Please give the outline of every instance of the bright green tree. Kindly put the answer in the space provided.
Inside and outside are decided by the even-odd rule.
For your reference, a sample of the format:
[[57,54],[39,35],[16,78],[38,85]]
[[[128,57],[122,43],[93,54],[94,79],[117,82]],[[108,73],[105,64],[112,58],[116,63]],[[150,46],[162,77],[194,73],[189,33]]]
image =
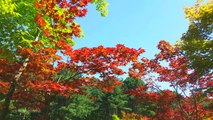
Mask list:
[[[78,37],[82,37],[83,33],[76,22],[74,17],[82,17],[86,15],[86,12],[78,15],[73,12],[80,12],[78,11],[70,11],[73,13],[71,14],[68,6],[64,6],[58,5],[63,2],[67,5],[68,1],[59,0],[59,3],[56,3],[56,0],[51,1],[45,0],[0,0],[0,41],[0,58],[7,58],[10,60],[15,60],[19,58],[16,54],[16,50],[21,47],[33,47],[32,42],[38,41],[42,42],[47,47],[54,47],[58,40],[63,40],[72,45],[74,44],[73,36]],[[107,8],[108,4],[105,0],[92,0],[91,3],[96,5],[96,9],[100,12],[102,16],[107,16],[108,12]],[[85,5],[81,5],[77,6],[78,10],[85,9],[87,2]],[[74,29],[79,29],[78,33],[74,33],[76,32],[72,27],[77,27]],[[82,0],[77,0],[76,3],[81,1]],[[57,27],[59,26],[63,26],[63,28]],[[55,5],[50,7],[50,4]],[[71,25],[76,24],[73,26]],[[91,0],[86,0],[89,1]]]
[[194,6],[185,8],[185,16],[190,22],[188,30],[184,33],[181,39],[179,44],[180,48],[184,51],[184,54],[188,56],[191,62],[190,61],[190,66],[191,66],[197,69],[197,74],[202,75],[212,71],[213,69],[213,42],[213,38],[212,34],[213,30],[213,1],[211,0],[206,1],[208,2],[203,3],[203,0],[198,0],[196,4]]
[[[74,37],[83,37],[83,33],[79,25],[76,23],[75,18],[80,17],[84,17],[87,12],[87,8],[88,3],[92,3],[96,5],[97,11],[99,11],[102,16],[106,16],[107,12],[106,8],[108,4],[105,0],[92,0],[94,1],[86,0],[77,0],[73,1],[65,0],[0,0],[0,49],[0,59],[4,59],[5,61],[10,62],[16,63],[20,65],[20,67],[17,71],[12,80],[9,81],[10,85],[9,90],[5,94],[3,102],[2,114],[0,119],[4,120],[9,112],[12,99],[13,95],[16,91],[16,88],[25,69],[27,68],[29,60],[29,55],[25,56],[17,54],[18,50],[25,49],[30,49],[34,52],[38,51],[43,48],[53,48],[56,50],[62,50],[66,49],[69,51],[67,46],[71,47],[74,43]],[[43,44],[38,48],[34,47],[38,43]],[[60,43],[64,43],[63,46],[56,46]],[[8,82],[7,78],[2,80],[4,80]]]

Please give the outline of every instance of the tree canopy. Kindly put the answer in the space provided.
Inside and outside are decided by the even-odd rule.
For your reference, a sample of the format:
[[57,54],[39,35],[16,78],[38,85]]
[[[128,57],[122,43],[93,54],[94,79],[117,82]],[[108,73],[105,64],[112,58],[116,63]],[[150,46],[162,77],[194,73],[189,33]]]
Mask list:
[[[200,120],[213,118],[212,107],[213,106],[212,93],[213,86],[212,75],[212,13],[213,11],[212,0],[201,4],[199,0],[196,5],[185,9],[186,16],[191,21],[187,32],[183,34],[181,41],[178,46],[174,46],[164,40],[160,41],[157,47],[160,51],[151,59],[142,56],[145,51],[143,48],[131,48],[119,43],[113,47],[105,47],[102,45],[90,48],[84,47],[77,49],[73,49],[74,41],[76,37],[83,37],[83,32],[76,20],[77,17],[85,17],[87,13],[87,7],[90,3],[96,5],[96,10],[100,12],[101,16],[106,16],[108,3],[104,0],[4,0],[0,0],[0,61],[0,120],[57,120],[61,119],[66,120],[137,120]],[[165,82],[169,83],[173,90],[169,89],[162,90],[156,83]],[[123,75],[128,77],[122,79]],[[123,67],[127,67],[126,71]]]
[[197,74],[202,74],[200,75],[207,73],[211,71],[212,73],[213,65],[213,48],[213,39],[212,35],[213,29],[213,1],[211,0],[206,1],[208,2],[203,3],[202,0],[196,3],[195,6],[185,8],[185,16],[190,22],[188,30],[184,33],[181,39],[180,44],[181,49],[185,51],[184,52],[189,58],[191,62],[190,65],[197,69]]

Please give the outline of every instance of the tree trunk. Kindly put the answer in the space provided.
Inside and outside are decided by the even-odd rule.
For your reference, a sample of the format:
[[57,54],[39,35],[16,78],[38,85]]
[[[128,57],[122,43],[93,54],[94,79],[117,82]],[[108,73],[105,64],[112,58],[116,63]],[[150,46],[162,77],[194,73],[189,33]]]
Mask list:
[[[2,113],[0,119],[1,120],[5,120],[7,119],[7,115],[8,115],[10,110],[9,109],[10,103],[12,99],[12,97],[15,91],[16,87],[17,84],[20,78],[27,66],[29,59],[29,57],[27,57],[24,61],[22,66],[19,70],[18,74],[16,74],[12,82],[11,83],[8,93],[6,95],[3,108]],[[38,32],[36,37],[35,40],[36,41],[38,41],[39,35],[40,37],[40,32]]]
[[8,116],[9,110],[10,102],[12,98],[12,96],[15,90],[15,87],[17,83],[16,81],[13,81],[11,84],[10,88],[6,96],[3,108],[1,118],[1,120],[6,120],[7,114]]
[[21,76],[23,72],[26,67],[29,60],[29,58],[26,58],[22,66],[19,70],[18,74],[15,75],[14,79],[11,83],[8,93],[6,95],[4,104],[3,108],[2,112],[3,111],[1,116],[1,120],[6,120],[6,118],[9,112],[9,109],[10,103],[12,99],[12,97],[15,91],[17,83]]
[[45,97],[45,103],[44,101],[45,107],[42,111],[42,116],[43,114],[42,118],[45,120],[49,120],[50,119],[49,115],[50,111],[50,102],[52,101],[52,97],[46,94]]

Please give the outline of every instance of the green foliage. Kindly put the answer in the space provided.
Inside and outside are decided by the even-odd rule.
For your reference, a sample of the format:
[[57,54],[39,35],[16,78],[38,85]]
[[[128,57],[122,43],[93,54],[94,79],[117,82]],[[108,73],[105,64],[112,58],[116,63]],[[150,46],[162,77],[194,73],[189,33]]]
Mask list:
[[78,95],[71,101],[73,102],[69,104],[67,108],[64,109],[69,109],[70,115],[72,115],[78,118],[84,118],[90,114],[91,112],[92,111],[96,109],[95,105],[94,105],[93,101],[92,101],[88,98],[86,96],[82,96]]
[[127,102],[128,104],[128,95],[123,93],[123,91],[121,87],[117,87],[115,88],[113,93],[108,93],[111,95],[107,96],[109,98],[107,98],[109,102],[109,106],[113,109],[114,109],[117,114],[118,112],[116,111],[126,110],[130,111],[131,109],[127,107],[126,106]]
[[[50,115],[52,120],[62,120],[60,119],[67,120],[75,120],[84,119],[89,115],[90,115],[92,111],[96,110],[99,107],[90,99],[90,95],[93,94],[93,91],[88,92],[90,89],[85,93],[86,95],[75,94],[71,97],[73,98],[68,98],[61,96],[56,96],[50,106],[51,110]],[[75,79],[81,78],[82,76],[81,74],[75,73],[72,72],[67,69],[62,69],[59,74],[55,75],[55,81],[60,82],[71,82]]]
[[56,99],[51,104],[51,111],[50,115],[52,120],[61,120],[59,119],[68,120],[82,120],[86,118],[87,116],[91,114],[91,112],[97,109],[97,107],[92,100],[90,100],[87,96],[81,95],[77,95],[76,93],[71,99],[63,97],[56,97]]
[[2,15],[7,15],[8,16],[13,15],[18,16],[19,15],[16,11],[15,13],[16,7],[16,5],[13,0],[1,0],[0,3],[0,11]]
[[127,77],[124,81],[124,82],[123,86],[122,86],[124,90],[131,89],[133,89],[141,85],[145,85],[144,81],[135,79],[130,77]]
[[11,59],[15,59],[14,52],[17,48],[18,46],[23,47],[31,47],[31,43],[35,38],[37,30],[36,24],[34,20],[36,11],[35,12],[34,5],[34,1],[32,0],[5,0],[1,0],[0,3],[0,28],[0,47],[3,52],[0,57],[0,58],[5,57],[7,57]]
[[[148,102],[140,102],[136,101],[134,97],[133,96],[129,96],[128,104],[126,105],[132,110],[130,111],[138,114],[142,114],[148,116],[155,116],[156,112],[155,114],[154,109],[156,109],[156,105],[152,104],[154,103]],[[130,89],[134,89],[138,87],[138,86],[145,85],[144,81],[131,78],[132,77],[128,77],[124,80],[124,84],[122,86],[124,91],[128,91]]]
[[120,120],[120,118],[115,114],[112,115],[112,120]]
[[157,114],[153,111],[156,110],[157,106],[153,103],[149,102],[143,102],[145,103],[140,103],[136,105],[136,110],[135,108],[136,112],[135,110],[134,113],[141,114],[148,116],[154,116]]
[[23,108],[24,109],[12,110],[8,116],[8,118],[6,119],[11,120],[31,120],[30,112],[27,110]]
[[[0,58],[7,58],[10,60],[16,60],[17,58],[15,51],[20,47],[33,47],[32,42],[34,41],[38,34],[38,32],[45,31],[39,29],[35,20],[36,16],[36,13],[40,13],[41,11],[40,10],[35,8],[35,0],[0,0],[0,33],[0,51],[1,53]],[[59,34],[56,34],[58,31],[60,34],[65,33],[72,33],[71,27],[70,29],[71,24],[65,23],[65,19],[60,19],[60,22],[67,26],[65,30],[65,27],[63,30],[59,29],[54,29],[50,26],[53,26],[53,19],[47,15],[45,15],[41,17],[43,17],[46,24],[44,28],[49,30],[53,34],[55,38],[54,39],[55,42],[60,39]],[[96,5],[96,9],[100,12],[102,16],[107,16],[108,12],[106,8],[109,4],[104,0],[96,0],[91,3],[97,4]],[[39,41],[43,43],[45,47],[46,46],[50,47],[54,47],[54,43],[51,42],[52,38],[48,38],[48,37],[42,34],[40,34],[39,39]],[[64,8],[54,7],[54,11],[56,11],[59,15],[63,14]],[[71,45],[75,44],[73,39],[69,36],[65,38],[65,41]],[[80,35],[77,37],[83,37],[84,35],[83,31],[79,28],[80,30]],[[77,23],[74,24],[78,25]]]
[[208,0],[208,2],[204,3],[203,4],[198,2],[195,6],[185,8],[185,17],[189,19],[190,23],[188,30],[186,33],[184,33],[181,39],[178,44],[180,47],[189,58],[191,62],[190,65],[191,66],[197,69],[199,74],[202,75],[208,72],[212,71],[213,67],[213,40],[212,36],[213,28],[213,2],[212,0]]
[[105,93],[101,91],[101,90],[94,87],[90,87],[88,91],[89,95],[94,98],[95,98],[95,103],[98,107],[98,109],[92,112],[91,115],[86,118],[88,120],[110,120],[112,119],[112,115],[115,114],[119,116],[121,116],[121,112],[122,110],[127,111],[132,111],[126,106],[127,104],[129,99],[127,94],[124,94],[123,91],[122,87],[116,87],[112,93],[108,92]]
[[62,69],[59,74],[56,74],[55,77],[55,81],[60,82],[70,82],[74,80],[72,79],[77,79],[81,77],[82,77],[82,75],[74,72],[72,72],[67,69]]
[[108,7],[108,2],[105,1],[107,0],[92,0],[92,4],[93,3],[97,5],[96,8],[96,10],[100,12],[101,14],[101,16],[107,16],[108,14],[107,5]]

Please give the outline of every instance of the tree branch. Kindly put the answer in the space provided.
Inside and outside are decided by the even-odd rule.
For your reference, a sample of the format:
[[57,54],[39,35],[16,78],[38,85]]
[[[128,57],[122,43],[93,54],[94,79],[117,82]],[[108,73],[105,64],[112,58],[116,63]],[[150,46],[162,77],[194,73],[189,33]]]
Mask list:
[[[9,89],[7,94],[6,95],[3,108],[2,113],[0,119],[1,120],[5,120],[8,118],[6,118],[9,113],[9,109],[10,103],[12,99],[12,97],[15,91],[17,85],[17,81],[18,82],[20,78],[27,66],[29,61],[29,56],[24,60],[23,64],[18,71],[19,71],[18,74],[15,75],[13,81],[12,81]],[[36,39],[35,37],[35,41],[38,41],[40,35],[40,31],[38,31],[37,34]]]

